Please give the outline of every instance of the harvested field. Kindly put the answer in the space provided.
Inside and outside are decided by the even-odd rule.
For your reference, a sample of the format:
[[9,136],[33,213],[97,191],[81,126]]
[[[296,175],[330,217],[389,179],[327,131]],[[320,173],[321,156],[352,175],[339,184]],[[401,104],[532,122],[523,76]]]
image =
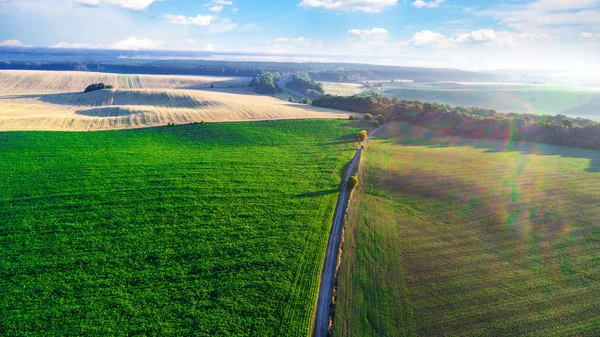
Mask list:
[[367,89],[360,84],[356,83],[348,83],[326,82],[320,82],[324,84],[325,93],[327,94],[343,96],[350,96],[358,94]]
[[[201,90],[184,89],[210,85],[219,82],[215,87],[247,83],[245,78],[221,78],[185,76],[116,75],[111,74],[68,72],[0,71],[0,130],[66,130],[79,131],[132,128],[159,125],[189,123],[204,121],[209,122],[285,119],[328,118],[347,118],[349,113],[286,102],[271,97],[254,94],[250,88],[236,88]],[[102,90],[85,94],[81,92],[87,85],[95,82],[102,82],[115,86],[117,90]],[[138,89],[118,89],[126,87]],[[157,88],[164,85],[164,89]]]
[[55,93],[82,92],[89,84],[102,82],[108,85],[113,85],[115,88],[117,84],[117,74],[86,72],[67,72],[43,71],[1,70],[0,73],[0,95],[9,95],[39,93]]

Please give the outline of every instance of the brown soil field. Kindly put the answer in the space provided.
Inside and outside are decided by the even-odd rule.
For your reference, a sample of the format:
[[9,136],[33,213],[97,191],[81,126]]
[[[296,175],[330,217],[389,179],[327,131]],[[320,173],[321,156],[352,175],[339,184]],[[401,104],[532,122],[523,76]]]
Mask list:
[[[248,84],[249,78],[188,76],[148,75],[124,75],[82,72],[18,71],[0,71],[0,130],[49,130],[82,131],[131,128],[164,125],[170,123],[183,124],[203,121],[210,122],[243,121],[283,119],[346,118],[350,113],[287,102],[271,97],[254,94],[249,87],[241,87]],[[99,82],[112,85],[118,89],[81,93],[87,85]],[[195,90],[208,87],[212,84],[217,89]]]

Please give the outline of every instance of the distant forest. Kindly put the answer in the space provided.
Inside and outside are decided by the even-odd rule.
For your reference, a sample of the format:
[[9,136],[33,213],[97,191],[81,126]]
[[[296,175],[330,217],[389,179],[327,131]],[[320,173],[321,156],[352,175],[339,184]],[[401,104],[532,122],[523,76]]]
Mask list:
[[572,118],[562,115],[553,116],[511,113],[501,113],[491,109],[457,107],[436,103],[429,103],[412,100],[401,100],[397,98],[382,97],[340,96],[326,95],[320,98],[313,100],[312,104],[316,106],[376,115],[380,114],[388,119],[405,121],[432,129],[442,134],[462,136],[469,138],[484,138],[507,139],[518,141],[528,141],[589,149],[600,150],[600,123],[595,121],[581,118]]
[[164,60],[123,58],[115,52],[106,51],[93,53],[43,50],[35,52],[12,52],[2,49],[0,53],[0,69],[41,70],[72,71],[88,71],[130,74],[208,75],[215,76],[233,76],[254,77],[262,73],[271,72],[274,78],[279,78],[297,75],[308,75],[312,80],[334,82],[355,82],[379,80],[404,79],[419,81],[439,81],[443,80],[466,81],[497,81],[496,75],[487,73],[473,72],[451,69],[439,69],[340,63],[305,63],[283,62],[249,62],[227,61],[197,60]]

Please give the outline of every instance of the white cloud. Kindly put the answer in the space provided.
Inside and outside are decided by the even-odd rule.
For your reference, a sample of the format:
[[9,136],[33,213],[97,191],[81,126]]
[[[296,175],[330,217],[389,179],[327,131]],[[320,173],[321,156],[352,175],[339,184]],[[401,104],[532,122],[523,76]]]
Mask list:
[[232,1],[224,0],[212,0],[212,2],[218,5],[232,5],[233,3]]
[[74,0],[74,3],[83,5],[88,6],[98,6],[103,3],[107,5],[118,7],[134,11],[142,11],[148,9],[153,3],[158,0]]
[[148,38],[138,38],[135,36],[131,36],[131,37],[108,46],[110,49],[127,50],[153,49],[156,49],[163,45],[163,42],[161,41],[152,40]]
[[215,34],[222,33],[237,29],[239,25],[231,20],[227,18],[220,18],[222,19],[215,20],[208,28],[208,32],[211,33]]
[[600,33],[599,33],[582,32],[577,35],[581,38],[587,39],[600,38]]
[[428,8],[432,8],[439,7],[441,4],[445,2],[445,0],[435,0],[429,1],[417,0],[413,2],[412,5],[417,8],[424,8],[422,7]]
[[237,8],[232,8],[231,11],[233,13],[238,13],[239,9]]
[[555,31],[558,33],[568,33],[568,28],[574,28],[578,26],[595,27],[600,27],[600,0],[539,0],[529,3],[505,5],[477,12],[478,15],[482,15],[489,16],[499,21],[500,23],[522,31],[533,32],[544,32]]
[[98,49],[102,48],[102,45],[94,45],[88,44],[74,43],[60,42],[56,44],[48,47],[48,48],[57,49]]
[[156,49],[160,47],[164,44],[163,41],[159,41],[146,38],[139,38],[135,36],[132,36],[128,38],[117,42],[112,44],[100,45],[96,45],[81,43],[74,43],[60,42],[54,45],[48,47],[48,48],[59,49],[106,49],[129,50]]
[[348,33],[352,35],[361,36],[383,35],[385,35],[389,34],[387,30],[383,28],[379,28],[375,27],[374,29],[368,30],[352,29],[348,30]]
[[426,30],[415,33],[410,41],[410,43],[416,46],[427,46],[446,47],[450,46],[452,41],[447,37],[441,34],[429,30]]
[[212,7],[209,10],[215,13],[220,13],[223,9],[223,5],[216,5]]
[[5,40],[7,41],[0,42],[0,47],[14,47],[29,48],[33,47],[31,45],[27,45],[18,40]]
[[195,17],[187,17],[183,15],[174,15],[168,14],[164,16],[169,20],[169,22],[173,24],[184,25],[209,26],[213,18],[209,15],[198,15]]
[[490,29],[481,29],[466,33],[460,34],[455,38],[449,37],[439,33],[430,30],[426,30],[415,33],[410,40],[401,41],[399,46],[408,46],[444,48],[456,47],[460,45],[479,44],[512,45],[516,43],[527,42],[533,42],[550,39],[551,36],[544,34],[528,34],[514,33],[506,31],[497,31]]
[[204,51],[214,51],[214,46],[213,44],[209,44],[205,46]]
[[397,5],[397,0],[302,0],[298,5],[299,7],[308,8],[318,8],[328,10],[352,11],[375,12],[379,12],[386,7]]

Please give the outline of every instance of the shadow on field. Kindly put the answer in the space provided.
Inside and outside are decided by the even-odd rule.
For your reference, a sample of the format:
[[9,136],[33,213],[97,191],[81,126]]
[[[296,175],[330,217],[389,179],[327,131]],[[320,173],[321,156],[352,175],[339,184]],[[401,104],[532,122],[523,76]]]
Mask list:
[[[600,151],[590,150],[538,143],[528,142],[519,142],[489,139],[475,139],[452,136],[441,135],[432,130],[416,126],[406,123],[390,123],[383,134],[376,137],[382,140],[405,146],[427,146],[431,148],[441,148],[457,146],[462,146],[480,149],[485,149],[487,153],[509,152],[516,151],[522,154],[530,154],[556,156],[568,158],[589,159],[589,167],[584,171],[593,173],[600,172]],[[403,136],[401,139],[397,136]]]
[[337,189],[333,189],[329,190],[325,190],[313,192],[304,193],[296,195],[296,197],[302,198],[309,197],[314,197],[321,196],[325,195],[338,193],[340,191]]
[[36,100],[56,105],[101,107],[121,105],[135,105],[159,107],[172,107],[199,108],[208,106],[209,102],[204,102],[188,95],[170,96],[165,91],[115,90],[100,90],[88,93],[70,93],[48,94],[35,94],[13,95],[0,97],[0,100]]

